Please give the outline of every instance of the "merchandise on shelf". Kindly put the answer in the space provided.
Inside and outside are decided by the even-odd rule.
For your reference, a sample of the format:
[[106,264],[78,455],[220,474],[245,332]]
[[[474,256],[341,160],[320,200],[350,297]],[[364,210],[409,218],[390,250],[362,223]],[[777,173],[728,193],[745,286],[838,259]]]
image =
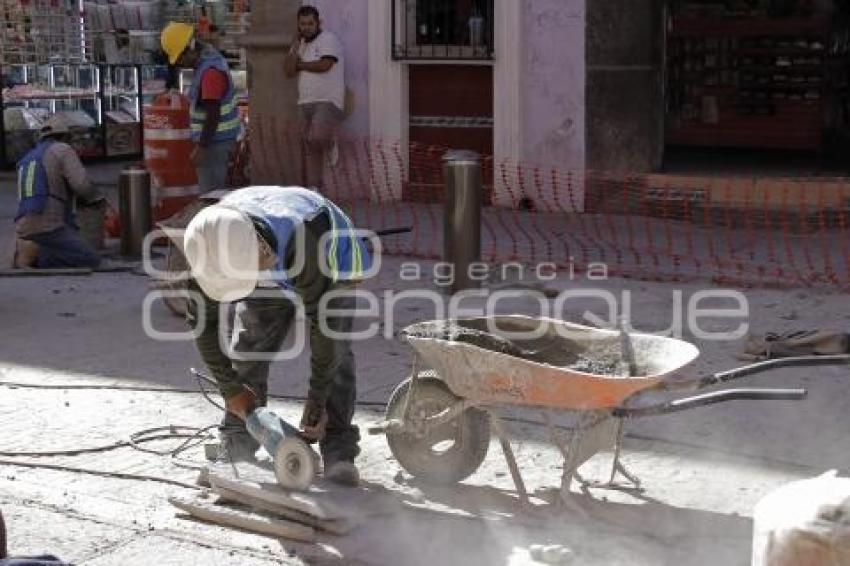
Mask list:
[[85,58],[82,47],[83,37],[79,24],[79,6],[77,0],[0,0],[0,54],[0,64],[13,64],[36,63],[52,61],[81,62]]
[[87,54],[93,61],[111,64],[127,64],[131,63],[152,64],[154,55],[159,48],[158,35],[162,25],[162,2],[158,0],[142,0],[130,1],[122,0],[117,2],[89,1],[84,3],[84,18]]
[[12,108],[6,108],[3,113],[3,118],[7,128],[5,135],[6,159],[12,163],[17,162],[34,145],[36,133],[49,113],[44,109]]
[[40,85],[17,85],[3,90],[3,97],[7,102],[34,99],[80,98],[85,97],[89,98],[96,92],[90,89],[72,88],[72,87],[52,89],[48,87]]
[[238,46],[238,38],[248,30],[249,16],[246,0],[110,0],[89,0],[84,3],[84,16],[87,54],[92,61],[112,64],[154,64],[159,48],[159,32],[168,21],[180,21],[195,25],[200,39],[210,42],[221,49],[233,67],[244,68],[245,62],[244,50]]
[[144,95],[155,95],[164,92],[166,89],[166,81],[163,79],[156,78],[152,79],[148,79],[143,81],[142,90]]
[[776,12],[768,6],[743,8],[744,3],[679,4],[670,21],[667,48],[667,90],[668,94],[667,141],[675,145],[696,145],[781,148],[819,150],[822,143],[827,66],[828,22],[825,17],[807,15],[806,2],[794,2],[797,17],[774,18],[769,16]]
[[74,133],[73,144],[82,157],[97,157],[119,155],[138,155],[141,151],[141,108],[147,98],[165,89],[158,68],[135,65],[49,64],[45,65],[20,65],[7,68],[9,80],[15,85],[2,90],[4,111],[5,165],[10,166],[33,144],[34,134],[43,118],[48,114],[57,113],[67,118]]
[[46,109],[32,109],[16,107],[14,108],[6,108],[4,111],[4,120],[7,131],[27,131],[34,132],[38,130],[41,126],[48,113]]

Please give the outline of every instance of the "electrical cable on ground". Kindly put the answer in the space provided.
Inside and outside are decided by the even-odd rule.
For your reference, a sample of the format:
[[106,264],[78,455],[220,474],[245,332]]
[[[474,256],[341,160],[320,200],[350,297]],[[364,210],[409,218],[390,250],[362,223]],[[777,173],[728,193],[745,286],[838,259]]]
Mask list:
[[[212,438],[207,433],[219,425],[212,425],[202,428],[170,425],[163,427],[157,427],[134,432],[128,439],[97,447],[61,451],[39,452],[18,452],[0,451],[0,456],[13,457],[47,457],[70,456],[107,451],[127,447],[160,456],[170,456],[174,465],[187,469],[198,470],[204,467],[178,458],[181,453]],[[214,380],[193,368],[190,373],[197,379],[198,390],[175,388],[155,388],[135,386],[95,385],[59,385],[25,384],[13,382],[0,381],[0,386],[17,388],[78,390],[82,389],[180,393],[195,394],[200,392],[209,403],[222,411],[226,411],[224,407],[211,397],[204,383],[217,386]],[[129,474],[124,474],[45,464],[0,460],[0,464],[5,463],[27,467],[52,469],[130,479],[161,481],[175,485],[197,487],[174,480]],[[141,444],[157,440],[178,439],[184,440],[177,448],[169,450],[158,450],[142,447]],[[545,423],[517,417],[502,417],[505,421],[545,428]],[[358,401],[355,405],[370,407],[386,407],[386,402],[368,402]],[[304,397],[297,396],[269,395],[270,398],[299,401],[305,401]],[[556,429],[572,431],[572,427],[553,425]],[[170,431],[166,434],[153,434],[164,430]]]
[[[109,445],[82,449],[48,452],[0,452],[0,456],[29,457],[71,456],[88,453],[101,452],[130,446],[137,449],[155,454],[166,455],[171,454],[174,464],[180,467],[197,470],[198,466],[179,463],[178,454],[201,443],[200,436],[219,425],[212,425],[201,429],[192,435],[159,435],[145,438],[143,433],[170,428],[166,427],[133,433],[128,441],[119,441]],[[48,390],[101,390],[197,394],[199,390],[171,387],[156,387],[113,385],[79,384],[34,384],[0,380],[0,387]],[[182,482],[149,476],[106,472],[31,462],[21,462],[13,460],[0,459],[0,465],[5,465],[52,469],[130,479],[157,481],[199,490],[198,486]],[[144,442],[180,437],[185,439],[183,444],[170,451],[155,451],[141,448],[137,445]],[[686,442],[665,440],[632,433],[625,436],[638,440],[667,442],[704,451],[705,447]],[[501,418],[505,421],[537,427],[546,428],[546,423],[527,418],[506,416]],[[223,407],[210,398],[205,387],[201,384],[201,379],[216,386],[213,380],[197,372],[196,376],[201,392],[208,402],[223,411]],[[357,401],[355,406],[371,408],[385,408],[388,403],[377,401]],[[301,396],[269,394],[269,398],[291,401],[306,401],[305,397]],[[574,427],[554,424],[553,428],[565,431],[575,431]],[[738,456],[742,454],[731,451],[714,448],[716,452]],[[800,465],[773,459],[768,460],[783,465]],[[196,435],[200,440],[195,444],[190,444]]]
[[[206,433],[212,429],[217,428],[218,425],[212,425],[202,428],[172,425],[159,427],[138,431],[130,435],[129,440],[127,444],[137,450],[144,452],[162,456],[176,456],[189,449],[201,444],[202,442],[212,438]],[[153,440],[166,438],[172,439],[183,438],[185,441],[176,448],[168,450],[158,450],[141,447],[139,444]],[[145,436],[163,430],[167,430],[172,431],[168,434],[151,436]],[[187,432],[179,432],[181,430]]]
[[[130,444],[138,450],[156,455],[165,456],[170,456],[172,460],[172,464],[178,467],[198,471],[202,470],[205,466],[191,461],[180,458],[181,453],[200,445],[207,440],[214,440],[214,437],[208,434],[209,431],[219,427],[218,423],[203,428],[174,426],[172,425],[139,431],[130,435]],[[146,442],[150,437],[145,438],[144,434],[148,434],[164,429],[177,430],[182,429],[188,431],[194,430],[195,432],[191,434],[180,434],[180,433],[168,435],[173,438],[185,438],[184,442],[176,448],[169,450],[156,450],[139,447],[137,443]]]
[[[0,380],[0,385],[14,389],[69,390],[102,390],[173,393],[190,394],[197,394],[199,390],[195,389],[169,387],[157,387],[110,385],[80,384],[39,384],[4,381]],[[304,396],[274,394],[269,394],[268,398],[287,401],[306,401],[308,397]],[[383,408],[388,404],[382,401],[366,401],[356,401],[357,406]]]
[[29,468],[45,469],[86,474],[112,478],[142,481],[151,481],[196,490],[204,489],[197,485],[161,477],[139,474],[132,474],[117,472],[112,472],[60,465],[31,462],[4,459],[0,459],[0,465],[4,465]]
[[[73,390],[105,390],[176,393],[187,394],[197,394],[199,391],[194,389],[176,388],[110,385],[80,384],[35,384],[4,381],[0,380],[0,385],[12,388],[34,389]],[[202,379],[213,385],[217,385],[215,381],[198,372],[194,372],[195,377],[198,381],[200,391],[210,403],[223,411],[223,407],[211,399],[201,384]],[[546,424],[540,421],[518,417],[502,417],[505,421],[545,428]],[[386,408],[388,402],[374,401],[363,401],[357,400],[356,406],[371,408]],[[290,401],[306,401],[306,397],[301,396],[269,394],[268,398]],[[574,427],[559,425],[555,425],[556,430],[573,431]]]
[[193,368],[191,372],[195,377],[197,381],[198,385],[200,391],[204,397],[208,402],[222,411],[226,413],[225,407],[218,403],[213,400],[209,395],[204,385],[204,381],[209,382],[215,385],[215,384],[212,380],[205,376],[200,372],[197,371]]
[[124,447],[130,444],[125,441],[119,441],[107,445],[95,447],[58,451],[20,452],[14,451],[0,451],[0,456],[9,457],[47,457],[70,456],[74,456],[91,453],[104,452]]
[[[219,425],[212,425],[202,428],[171,425],[168,426],[145,429],[131,434],[128,440],[119,441],[106,445],[88,448],[56,451],[23,452],[13,451],[0,451],[0,456],[7,457],[33,457],[37,458],[46,457],[76,456],[86,454],[104,452],[127,447],[143,452],[161,456],[170,456],[178,467],[199,470],[203,467],[190,462],[181,461],[178,457],[181,453],[214,438],[207,433]],[[168,440],[183,439],[182,443],[175,448],[166,450],[157,450],[143,447],[141,444],[154,441]],[[165,434],[153,434],[164,430],[171,431]]]

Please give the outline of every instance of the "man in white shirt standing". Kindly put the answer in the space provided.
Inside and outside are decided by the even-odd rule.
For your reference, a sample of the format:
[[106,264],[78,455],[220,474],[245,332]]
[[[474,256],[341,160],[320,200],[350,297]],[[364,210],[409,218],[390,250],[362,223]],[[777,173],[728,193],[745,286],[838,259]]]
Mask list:
[[300,41],[294,43],[285,60],[284,70],[287,77],[298,77],[298,105],[299,125],[306,154],[306,186],[321,189],[325,162],[335,143],[335,137],[344,118],[345,93],[343,48],[338,38],[331,32],[322,30],[319,12],[315,7],[304,5],[297,12],[297,24]]

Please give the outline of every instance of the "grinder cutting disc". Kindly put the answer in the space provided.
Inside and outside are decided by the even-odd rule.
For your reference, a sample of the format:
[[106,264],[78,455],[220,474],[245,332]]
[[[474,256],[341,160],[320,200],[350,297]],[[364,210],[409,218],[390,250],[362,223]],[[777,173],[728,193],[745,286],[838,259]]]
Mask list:
[[282,440],[279,444],[274,455],[274,468],[277,481],[282,488],[293,490],[305,490],[311,485],[315,478],[317,465],[317,457],[315,453],[306,443],[299,439],[290,437]]

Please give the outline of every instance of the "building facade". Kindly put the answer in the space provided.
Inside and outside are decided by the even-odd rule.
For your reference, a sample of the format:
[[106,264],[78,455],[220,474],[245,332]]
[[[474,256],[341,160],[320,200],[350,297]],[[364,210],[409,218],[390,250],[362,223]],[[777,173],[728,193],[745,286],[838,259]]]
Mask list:
[[586,166],[585,113],[585,0],[316,0],[326,28],[337,34],[346,48],[346,80],[354,95],[356,109],[345,125],[347,133],[400,142],[402,147],[417,144],[472,149],[501,161],[520,162],[582,172]]
[[[663,104],[661,62],[665,0],[653,0],[628,6],[617,0],[416,0],[312,0],[321,13],[324,27],[340,37],[346,53],[346,81],[354,96],[354,112],[345,122],[344,133],[407,147],[440,146],[471,149],[492,157],[495,171],[504,163],[503,174],[493,174],[493,201],[507,198],[506,189],[518,168],[555,168],[576,181],[568,183],[574,208],[580,208],[587,170],[645,172],[658,167],[663,146]],[[294,85],[280,81],[280,61],[292,37],[298,0],[256,0],[252,5],[252,32],[246,41],[252,73],[251,114],[266,124],[282,108],[292,103]],[[388,177],[405,177],[405,172],[394,172]],[[392,190],[401,199],[403,187]],[[402,159],[416,159],[415,155],[405,154]]]

